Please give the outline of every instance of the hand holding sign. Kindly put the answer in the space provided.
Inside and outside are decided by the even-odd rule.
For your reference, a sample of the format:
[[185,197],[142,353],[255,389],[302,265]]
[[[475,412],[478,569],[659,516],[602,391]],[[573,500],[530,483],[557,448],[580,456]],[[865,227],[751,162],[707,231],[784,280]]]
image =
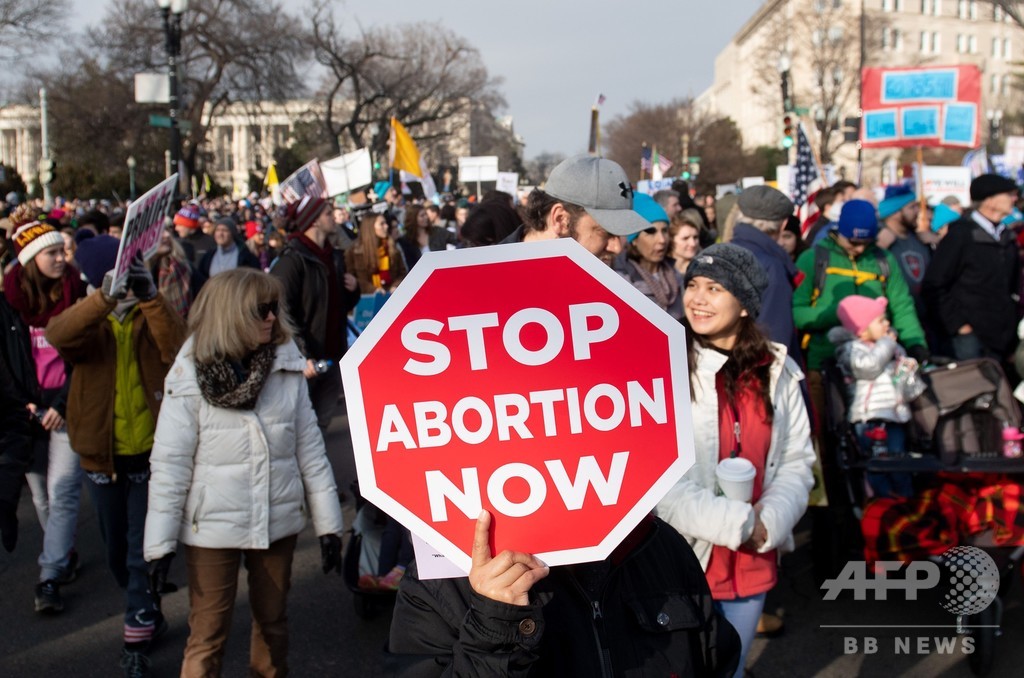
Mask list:
[[480,595],[493,600],[510,604],[524,606],[529,604],[529,591],[535,583],[548,575],[551,570],[534,556],[526,553],[505,550],[492,558],[490,547],[490,534],[491,516],[489,512],[483,510],[477,519],[472,550],[472,567],[469,573],[469,581],[474,591]]

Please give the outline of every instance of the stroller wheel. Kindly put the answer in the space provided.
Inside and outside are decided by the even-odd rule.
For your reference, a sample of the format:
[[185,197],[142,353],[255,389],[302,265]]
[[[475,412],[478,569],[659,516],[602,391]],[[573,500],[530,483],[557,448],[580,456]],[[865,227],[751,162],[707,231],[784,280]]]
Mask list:
[[997,597],[990,606],[976,615],[970,617],[969,624],[977,627],[973,629],[974,645],[974,652],[968,656],[968,663],[974,676],[987,676],[991,671],[995,654],[995,641],[999,631],[998,626],[1000,622],[1001,600]]

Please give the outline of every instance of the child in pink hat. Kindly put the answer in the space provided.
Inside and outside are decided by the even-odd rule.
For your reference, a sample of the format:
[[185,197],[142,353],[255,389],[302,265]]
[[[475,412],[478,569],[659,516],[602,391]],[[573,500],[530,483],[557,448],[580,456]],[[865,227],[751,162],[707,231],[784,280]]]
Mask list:
[[[855,427],[862,449],[874,456],[898,457],[906,453],[906,424],[911,418],[909,403],[925,389],[917,375],[918,365],[898,343],[886,314],[888,301],[885,297],[871,298],[852,294],[839,302],[837,313],[842,326],[831,329],[828,336],[837,347],[836,356],[840,367],[852,386],[848,418]],[[908,497],[913,493],[909,474],[867,473],[868,482],[876,496]]]

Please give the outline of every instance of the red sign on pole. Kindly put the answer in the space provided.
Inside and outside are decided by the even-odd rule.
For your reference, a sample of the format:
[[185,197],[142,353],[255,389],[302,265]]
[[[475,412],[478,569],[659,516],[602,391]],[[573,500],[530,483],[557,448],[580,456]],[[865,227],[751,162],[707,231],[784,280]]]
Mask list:
[[361,493],[467,572],[475,522],[482,508],[492,512],[492,549],[526,551],[552,566],[604,559],[694,463],[684,331],[681,326],[572,239],[426,254],[342,360],[341,365]]
[[860,138],[863,148],[935,146],[974,148],[979,145],[981,113],[981,73],[976,65],[957,65],[940,67],[865,68],[862,72],[862,100],[863,118]]

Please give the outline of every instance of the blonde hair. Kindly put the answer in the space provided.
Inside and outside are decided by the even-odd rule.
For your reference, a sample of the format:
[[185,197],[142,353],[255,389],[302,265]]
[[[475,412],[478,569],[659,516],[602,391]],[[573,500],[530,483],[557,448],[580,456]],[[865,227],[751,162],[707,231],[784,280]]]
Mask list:
[[189,314],[189,329],[193,339],[193,357],[196,363],[208,364],[225,360],[239,360],[259,347],[259,317],[257,309],[259,304],[277,301],[279,305],[271,335],[271,342],[278,345],[287,343],[294,335],[284,304],[283,288],[279,280],[263,272],[248,268],[237,268],[211,277],[204,285]]

